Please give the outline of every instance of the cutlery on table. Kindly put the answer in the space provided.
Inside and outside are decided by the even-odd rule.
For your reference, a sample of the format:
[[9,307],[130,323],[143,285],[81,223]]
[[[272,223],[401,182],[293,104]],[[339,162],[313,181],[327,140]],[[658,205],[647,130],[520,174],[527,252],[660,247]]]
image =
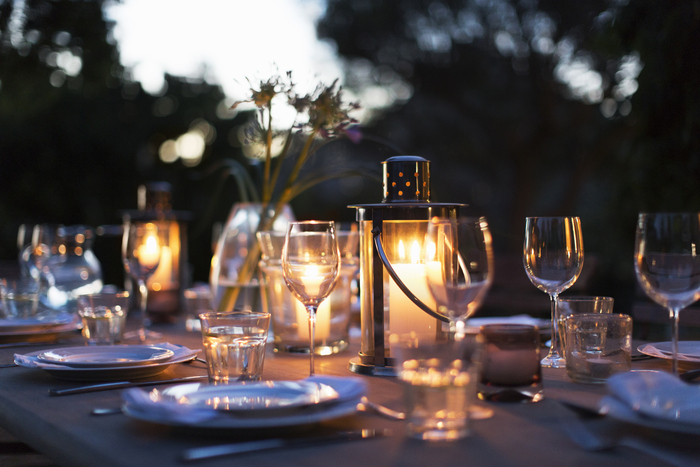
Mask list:
[[168,384],[174,384],[183,382],[203,379],[208,378],[207,374],[202,376],[191,376],[166,380],[127,382],[116,382],[99,384],[66,389],[49,389],[49,395],[53,396],[57,396],[77,394],[101,391],[105,390],[122,389],[143,386],[150,386]]
[[238,454],[249,453],[274,449],[308,447],[338,442],[364,440],[391,435],[391,430],[366,430],[349,431],[302,438],[277,438],[227,444],[189,449],[184,452],[181,459],[186,462],[208,459],[225,456]]
[[357,410],[364,412],[371,412],[389,419],[401,421],[406,419],[406,414],[402,412],[396,411],[387,407],[369,401],[367,397],[362,397],[360,401],[357,405]]

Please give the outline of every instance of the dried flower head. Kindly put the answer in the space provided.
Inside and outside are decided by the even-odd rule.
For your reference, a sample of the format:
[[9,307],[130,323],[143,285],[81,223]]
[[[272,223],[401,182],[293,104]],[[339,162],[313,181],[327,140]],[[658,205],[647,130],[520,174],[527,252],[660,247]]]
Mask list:
[[337,80],[329,86],[319,85],[313,93],[302,96],[290,96],[290,103],[299,112],[308,112],[309,119],[308,123],[312,128],[316,128],[321,136],[328,139],[340,136],[345,133],[355,141],[355,136],[360,134],[356,131],[352,132],[347,131],[358,121],[348,115],[350,111],[360,108],[358,103],[351,103],[346,106],[343,105],[342,96],[342,86],[336,90]]
[[286,80],[279,76],[275,76],[265,80],[261,80],[258,88],[250,87],[251,95],[250,99],[235,102],[230,109],[233,109],[243,103],[252,102],[260,109],[270,109],[272,101],[278,94],[287,94],[293,91],[294,84],[291,80],[291,72],[287,72],[286,76]]

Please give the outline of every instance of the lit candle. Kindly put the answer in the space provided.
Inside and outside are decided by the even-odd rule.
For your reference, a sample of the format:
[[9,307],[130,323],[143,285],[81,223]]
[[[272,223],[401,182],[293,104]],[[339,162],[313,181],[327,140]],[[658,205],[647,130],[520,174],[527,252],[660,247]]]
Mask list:
[[[393,280],[390,280],[389,297],[390,322],[389,327],[391,334],[403,334],[411,332],[422,333],[436,332],[437,320],[426,313],[411,301],[396,284]],[[428,288],[426,277],[426,266],[420,263],[421,253],[420,245],[414,240],[410,252],[410,263],[393,263],[393,268],[401,280],[415,296],[430,308],[435,309],[435,302]],[[402,241],[399,241],[399,261],[406,260],[405,250]]]
[[146,238],[143,244],[139,245],[138,250],[138,258],[141,265],[147,268],[151,268],[158,264],[160,259],[161,254],[160,249],[161,249],[160,244],[156,235],[150,234]]
[[[317,309],[316,314],[315,341],[324,340],[330,335],[330,299],[328,298],[321,303]],[[308,296],[314,296],[319,294],[321,286],[325,278],[320,275],[316,266],[307,266],[304,271],[302,282],[306,290]],[[299,323],[299,338],[305,340],[309,340],[308,317],[308,313],[303,305],[299,301],[296,312],[297,316],[297,323]]]
[[160,261],[156,270],[156,271],[152,277],[150,283],[155,284],[160,284],[161,287],[170,283],[172,279],[172,253],[170,247],[166,246],[162,246],[161,249]]
[[[321,303],[317,309],[316,313],[315,342],[326,340],[330,334],[331,310],[331,304],[330,297]],[[299,340],[308,341],[309,339],[308,313],[303,305],[297,301],[296,315],[297,317]]]

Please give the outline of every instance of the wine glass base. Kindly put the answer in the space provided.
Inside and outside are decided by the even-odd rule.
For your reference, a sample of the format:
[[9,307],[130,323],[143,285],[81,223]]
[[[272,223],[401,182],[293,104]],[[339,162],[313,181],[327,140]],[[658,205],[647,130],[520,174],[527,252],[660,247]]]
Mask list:
[[124,341],[140,343],[152,343],[155,341],[162,339],[163,335],[160,333],[156,332],[146,329],[141,329],[137,330],[124,333],[122,339]]
[[555,355],[553,356],[547,356],[541,360],[541,366],[547,368],[566,368],[566,359],[560,356]]

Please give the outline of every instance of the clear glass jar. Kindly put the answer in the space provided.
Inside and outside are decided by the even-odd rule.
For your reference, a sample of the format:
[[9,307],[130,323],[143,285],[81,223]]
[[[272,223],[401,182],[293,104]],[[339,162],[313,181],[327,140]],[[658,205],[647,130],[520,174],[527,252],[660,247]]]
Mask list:
[[47,285],[41,293],[40,299],[44,305],[57,310],[72,312],[77,312],[77,295],[97,293],[101,291],[103,285],[101,265],[92,250],[95,233],[91,228],[81,225],[61,226],[57,228],[50,255],[46,261],[43,273]]

